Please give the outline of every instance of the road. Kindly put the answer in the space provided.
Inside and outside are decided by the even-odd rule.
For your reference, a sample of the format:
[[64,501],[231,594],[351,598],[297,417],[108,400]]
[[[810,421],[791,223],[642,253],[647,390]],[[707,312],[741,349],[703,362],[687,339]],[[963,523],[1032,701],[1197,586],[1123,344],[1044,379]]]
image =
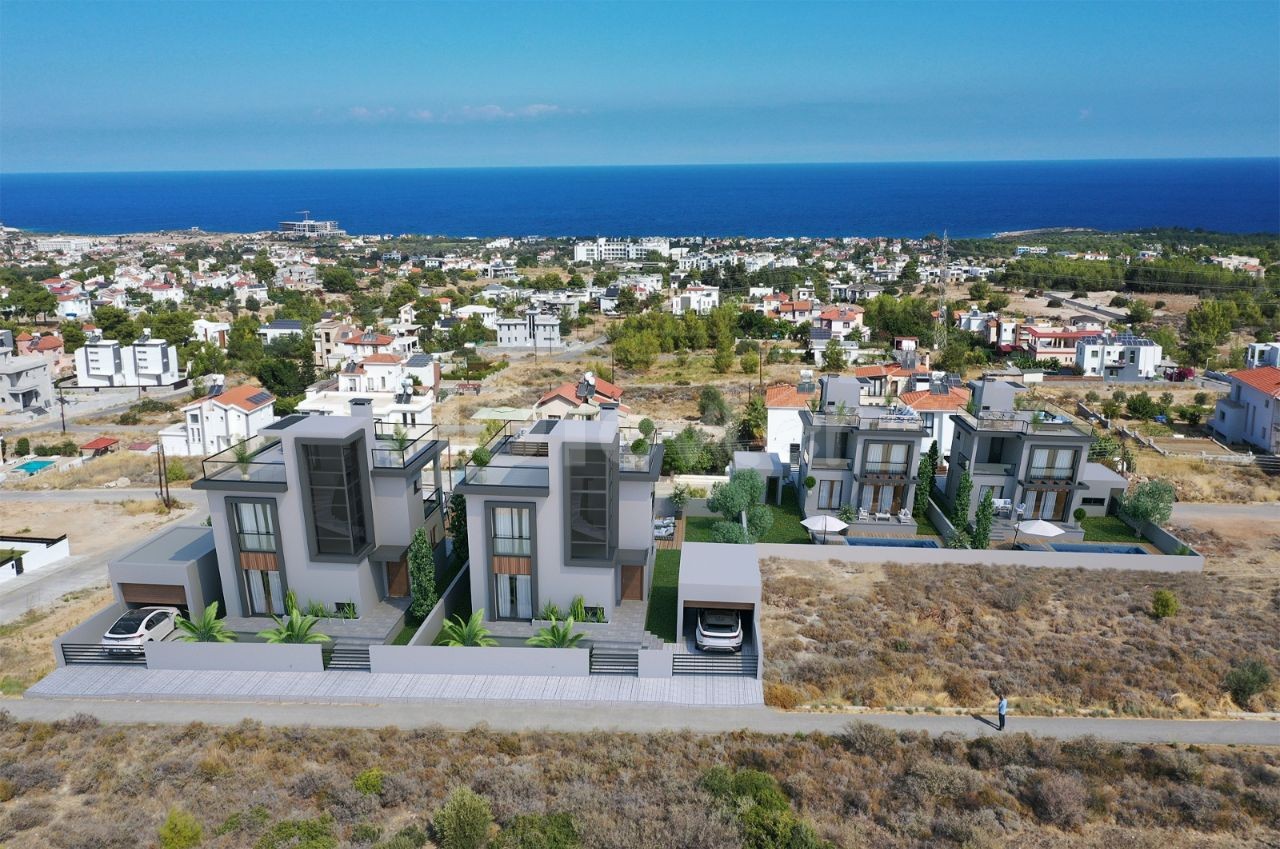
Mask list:
[[[73,401],[67,405],[66,414],[69,432],[73,429],[71,423],[77,418],[112,414],[122,412],[145,398],[168,402],[183,400],[190,394],[190,387],[185,387],[177,390],[159,391],[153,390],[141,395],[130,395],[124,398],[124,393],[118,393],[119,402],[101,406],[77,406]],[[8,430],[3,435],[8,445],[20,435],[57,429],[61,428],[61,416],[55,399],[49,416],[40,418],[37,422]]]
[[[0,624],[16,620],[29,610],[56,603],[65,594],[90,587],[107,585],[107,563],[143,543],[142,537],[127,542],[71,556],[63,563],[29,572],[0,584]],[[91,502],[103,500],[119,501],[154,497],[153,489],[89,489],[39,492],[0,491],[0,501],[36,501],[44,499],[62,502]],[[202,498],[188,499],[189,492],[183,490],[174,494],[177,499],[195,501],[197,508],[183,517],[182,524],[201,524],[208,514],[206,501]]]
[[1251,520],[1274,527],[1280,524],[1280,504],[1270,503],[1236,504],[1179,502],[1173,505],[1171,521],[1175,523],[1180,522],[1209,521],[1226,519]]
[[[925,731],[931,734],[953,733],[971,737],[994,734],[993,729],[977,717],[922,714],[821,714],[787,713],[767,708],[699,708],[644,705],[616,706],[554,702],[513,704],[495,701],[423,701],[353,705],[208,702],[115,701],[68,699],[3,699],[0,707],[22,720],[53,721],[86,712],[107,723],[139,723],[184,724],[197,721],[215,725],[233,725],[248,718],[273,726],[441,728],[463,731],[483,724],[490,728],[515,731],[545,730],[577,732],[595,730],[639,733],[686,730],[702,733],[719,733],[743,729],[765,733],[784,734],[812,732],[836,733],[853,719],[903,731]],[[1183,720],[1020,717],[1011,713],[1006,732],[1023,732],[1062,739],[1089,736],[1118,742],[1280,746],[1280,720]]]

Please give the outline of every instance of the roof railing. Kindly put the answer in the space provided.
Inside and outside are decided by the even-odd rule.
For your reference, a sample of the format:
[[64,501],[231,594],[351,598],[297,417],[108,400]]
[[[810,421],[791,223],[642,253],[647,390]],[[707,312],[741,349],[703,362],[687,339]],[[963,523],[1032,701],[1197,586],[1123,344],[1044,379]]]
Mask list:
[[436,440],[436,425],[409,425],[377,421],[374,426],[375,434],[375,442],[371,449],[374,468],[405,468]]
[[285,465],[279,437],[275,435],[258,434],[205,458],[202,462],[204,478],[223,481],[238,479],[246,483],[283,483],[286,479]]

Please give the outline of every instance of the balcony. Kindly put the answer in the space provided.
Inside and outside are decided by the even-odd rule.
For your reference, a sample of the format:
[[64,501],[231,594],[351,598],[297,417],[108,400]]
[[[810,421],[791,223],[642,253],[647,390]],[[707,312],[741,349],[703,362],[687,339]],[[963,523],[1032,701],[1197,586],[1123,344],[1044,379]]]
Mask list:
[[863,474],[889,476],[903,476],[907,475],[910,467],[908,463],[904,462],[867,462],[863,468]]
[[[653,469],[653,463],[660,463],[663,453],[661,435],[655,432],[647,438],[636,428],[621,428],[619,432],[619,467],[620,471],[647,474]],[[639,454],[634,451],[636,447],[643,448]]]
[[896,408],[864,408],[862,413],[843,412],[837,411],[822,412],[806,411],[815,427],[848,427],[860,430],[879,431],[918,432],[924,430],[923,420],[908,408],[905,412]]
[[813,457],[808,463],[808,467],[815,470],[842,471],[848,471],[851,467],[851,460],[848,458],[820,456],[822,457]]
[[403,469],[408,467],[421,455],[433,446],[436,441],[436,427],[432,425],[424,426],[389,424],[380,421],[375,423],[375,440],[372,450],[372,464],[374,468]]
[[202,462],[205,481],[223,484],[240,483],[249,485],[266,484],[286,484],[286,472],[282,446],[277,436],[259,434],[205,458]]
[[469,487],[507,487],[548,489],[549,485],[549,471],[545,466],[523,465],[491,465],[481,466],[469,464],[465,469],[462,484]]
[[1069,483],[1074,482],[1076,477],[1074,467],[1069,468],[1043,467],[1030,467],[1027,471],[1027,477],[1028,481],[1045,482],[1060,482]]
[[1060,433],[1066,435],[1085,436],[1089,434],[1071,417],[1063,412],[1046,407],[1042,409],[1003,411],[981,411],[975,414],[963,410],[955,415],[975,430],[1029,434]]
[[1014,469],[1013,464],[998,463],[974,463],[971,467],[971,473],[975,475],[1004,477],[1012,474]]

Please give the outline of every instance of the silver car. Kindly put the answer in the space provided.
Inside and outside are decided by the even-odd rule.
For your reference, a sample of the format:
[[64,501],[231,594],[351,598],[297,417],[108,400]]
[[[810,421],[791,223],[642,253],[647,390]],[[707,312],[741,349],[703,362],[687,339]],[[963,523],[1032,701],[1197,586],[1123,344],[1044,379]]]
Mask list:
[[181,611],[174,607],[142,607],[125,612],[107,631],[100,642],[111,654],[142,654],[144,642],[162,640],[175,630],[175,620]]
[[698,614],[696,634],[696,646],[703,651],[739,652],[743,647],[743,633],[739,612],[734,610],[704,609]]

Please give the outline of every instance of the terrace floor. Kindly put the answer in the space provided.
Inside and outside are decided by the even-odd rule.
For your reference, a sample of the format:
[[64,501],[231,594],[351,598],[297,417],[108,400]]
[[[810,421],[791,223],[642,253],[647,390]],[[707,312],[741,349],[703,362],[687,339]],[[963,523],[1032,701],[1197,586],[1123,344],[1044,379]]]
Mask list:
[[488,700],[508,702],[579,704],[583,702],[699,706],[746,706],[763,704],[762,681],[744,676],[678,676],[670,678],[638,678],[611,675],[575,677],[395,674],[327,670],[323,672],[249,672],[158,670],[111,665],[61,666],[25,692],[25,699],[97,699],[145,701],[258,702],[267,703],[370,704],[444,700]]
[[[404,616],[411,600],[407,598],[388,598],[376,604],[372,609],[361,611],[358,619],[322,618],[313,630],[324,633],[336,642],[381,644],[387,642],[402,626]],[[223,620],[229,629],[238,633],[255,635],[259,632],[276,627],[271,617],[227,617]]]
[[[662,647],[662,640],[645,631],[647,604],[639,601],[624,601],[615,607],[612,620],[607,623],[575,623],[575,631],[586,632],[588,641],[594,645],[609,644],[637,645],[647,649],[658,649]],[[541,625],[523,621],[495,621],[485,624],[493,636],[500,637],[527,638],[537,633]]]

